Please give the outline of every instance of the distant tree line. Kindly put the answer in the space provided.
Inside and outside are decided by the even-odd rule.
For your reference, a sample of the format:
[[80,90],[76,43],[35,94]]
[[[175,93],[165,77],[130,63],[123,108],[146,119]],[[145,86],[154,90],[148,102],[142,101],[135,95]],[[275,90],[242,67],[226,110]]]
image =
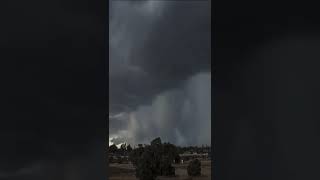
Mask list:
[[[189,153],[196,153],[198,154],[209,153],[210,155],[211,151],[211,147],[202,145],[201,147],[195,146],[190,146],[184,147],[176,146],[172,144],[168,143],[164,143],[164,145],[167,148],[175,149],[175,152],[176,150],[178,154]],[[109,153],[111,153],[120,156],[128,156],[133,149],[138,149],[148,145],[145,145],[139,144],[137,148],[132,148],[131,145],[123,144],[122,144],[119,149],[114,143],[113,145],[109,146]]]
[[110,153],[121,156],[127,156],[132,150],[132,148],[130,144],[129,145],[125,144],[122,144],[119,149],[114,143],[113,145],[109,146],[109,153]]
[[109,155],[109,162],[112,163],[128,163],[129,161],[129,159],[125,157],[128,157],[130,152],[132,151],[132,147],[130,145],[122,144],[119,149],[114,143],[113,145],[109,146],[109,153],[112,153],[110,154]]
[[195,153],[201,154],[204,153],[209,153],[211,152],[211,148],[210,146],[206,146],[202,145],[201,147],[195,146],[182,147],[178,146],[177,148],[178,148],[180,154],[182,154],[186,152]]

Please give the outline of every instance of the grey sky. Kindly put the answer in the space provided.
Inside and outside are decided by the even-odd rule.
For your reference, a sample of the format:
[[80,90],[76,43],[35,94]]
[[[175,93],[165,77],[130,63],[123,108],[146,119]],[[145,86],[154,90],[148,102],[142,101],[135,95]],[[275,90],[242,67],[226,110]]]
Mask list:
[[183,145],[192,144],[210,144],[211,140],[211,21],[211,1],[163,1],[147,0],[145,1],[111,1],[109,21],[109,121],[109,137],[118,137],[114,142],[143,143],[148,142],[153,138],[159,136],[164,140]]

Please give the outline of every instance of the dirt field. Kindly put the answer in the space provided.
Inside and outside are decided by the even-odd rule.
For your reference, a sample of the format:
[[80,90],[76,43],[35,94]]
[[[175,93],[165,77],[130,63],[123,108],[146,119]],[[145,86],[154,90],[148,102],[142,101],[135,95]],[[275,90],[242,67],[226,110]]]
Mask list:
[[[202,169],[201,167],[202,175],[203,176],[191,178],[187,176],[187,163],[183,164],[175,165],[173,166],[177,169],[175,170],[176,174],[176,177],[158,177],[157,180],[211,180],[211,161],[201,161]],[[135,171],[134,167],[130,164],[110,164],[109,167],[110,176],[109,180],[138,180],[135,176]]]

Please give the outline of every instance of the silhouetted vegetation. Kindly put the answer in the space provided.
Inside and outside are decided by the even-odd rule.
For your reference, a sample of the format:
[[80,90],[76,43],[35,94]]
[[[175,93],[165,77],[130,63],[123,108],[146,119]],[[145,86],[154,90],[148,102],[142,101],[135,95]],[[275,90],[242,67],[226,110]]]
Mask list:
[[176,159],[180,159],[177,157],[179,156],[177,148],[173,144],[167,143],[162,144],[161,139],[157,138],[151,141],[150,145],[140,146],[137,148],[132,150],[129,156],[130,160],[136,168],[136,176],[141,180],[152,180],[159,176],[171,176],[175,175],[175,170],[172,164]]
[[195,160],[190,161],[189,166],[188,164],[187,171],[189,176],[200,176],[201,174],[201,162],[197,159],[193,159]]
[[129,144],[126,149],[129,154],[132,150],[132,147],[129,145],[131,144]]
[[[110,145],[109,150],[113,157],[109,157],[109,162],[123,163],[127,163],[129,160],[135,168],[135,176],[141,180],[154,180],[158,176],[175,176],[175,168],[171,165],[174,163],[180,163],[182,159],[185,161],[192,160],[188,165],[187,171],[189,176],[197,176],[201,175],[201,162],[197,159],[193,160],[192,159],[199,157],[199,154],[208,153],[212,150],[207,146],[196,147],[198,146],[178,147],[173,144],[169,143],[162,143],[161,138],[156,138],[150,142],[150,145],[145,145],[139,144],[138,147],[132,148],[131,145],[122,144],[118,149],[116,145]],[[186,155],[180,157],[180,154],[183,154],[186,153]]]
[[[178,159],[174,161],[180,162],[179,161],[179,154],[188,153],[196,153],[200,154],[205,153],[211,153],[211,147],[207,146],[200,146],[202,147],[194,146],[182,147],[176,146],[172,144],[168,143],[163,143],[162,145],[164,149],[164,151],[169,152],[170,156],[176,157]],[[129,145],[123,144],[119,147],[121,148],[117,148],[117,146],[113,144],[114,145],[109,146],[109,153],[115,154],[118,155],[129,155],[133,150],[133,149],[129,143]],[[134,149],[137,149],[142,148],[148,145],[145,145],[139,144],[137,148]],[[159,140],[157,139],[155,139],[153,143],[155,148]]]
[[112,153],[117,153],[118,149],[116,145],[114,144],[109,147],[109,152]]

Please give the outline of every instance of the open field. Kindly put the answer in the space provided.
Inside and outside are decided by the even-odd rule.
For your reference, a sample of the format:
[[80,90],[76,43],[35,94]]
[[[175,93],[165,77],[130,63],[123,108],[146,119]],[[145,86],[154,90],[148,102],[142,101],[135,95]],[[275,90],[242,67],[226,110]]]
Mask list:
[[[175,173],[176,171],[176,177],[158,177],[157,180],[211,180],[211,161],[201,161],[202,168],[202,176],[198,177],[190,178],[187,173],[187,168],[188,162],[184,164],[174,165],[172,165],[176,168]],[[118,164],[114,163],[109,165],[109,169],[110,175],[109,179],[112,180],[138,180],[135,176],[135,171],[134,167],[130,164]]]

